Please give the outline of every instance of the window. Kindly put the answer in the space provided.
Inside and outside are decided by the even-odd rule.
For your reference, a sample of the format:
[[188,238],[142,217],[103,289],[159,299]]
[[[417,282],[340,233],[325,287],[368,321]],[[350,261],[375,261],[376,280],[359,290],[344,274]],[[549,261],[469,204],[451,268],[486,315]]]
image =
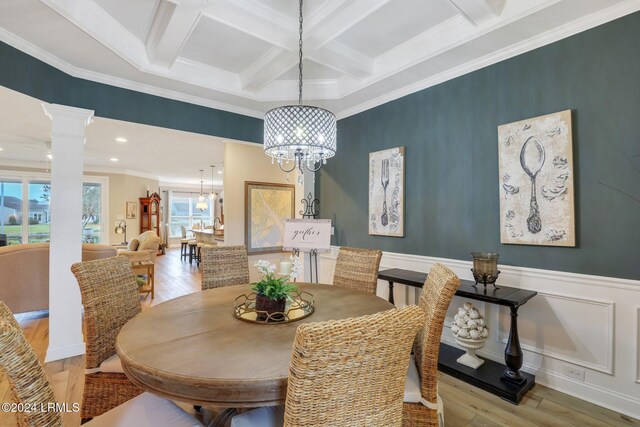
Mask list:
[[205,226],[212,224],[212,201],[207,197],[205,199],[209,207],[203,212],[196,208],[196,204],[198,201],[198,195],[193,196],[187,193],[175,193],[171,192],[169,200],[170,206],[170,237],[182,237],[181,226],[184,226],[186,230],[192,229],[196,225],[202,224]]
[[22,223],[23,219],[22,210],[22,185],[21,181],[0,180],[0,234],[6,234],[8,245],[18,244],[22,242]]
[[[13,172],[11,178],[0,177],[0,233],[7,234],[8,244],[49,242],[51,219],[50,210],[51,186],[48,175],[33,173],[23,176],[18,172]],[[83,185],[83,191],[82,233],[81,238],[84,243],[98,243],[107,241],[106,226],[103,222],[108,205],[107,201],[108,179],[101,177],[85,177]]]
[[30,181],[28,185],[28,243],[40,243],[50,241],[50,202],[51,186],[48,181]]

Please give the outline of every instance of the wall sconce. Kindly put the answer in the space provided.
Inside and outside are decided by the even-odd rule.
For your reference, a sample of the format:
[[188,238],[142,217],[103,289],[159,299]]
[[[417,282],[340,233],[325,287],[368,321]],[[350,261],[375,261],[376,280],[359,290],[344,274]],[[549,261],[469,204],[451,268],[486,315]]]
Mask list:
[[126,230],[127,226],[125,220],[121,220],[114,230],[116,234],[124,234],[124,241],[121,243],[125,245],[128,244],[126,234]]

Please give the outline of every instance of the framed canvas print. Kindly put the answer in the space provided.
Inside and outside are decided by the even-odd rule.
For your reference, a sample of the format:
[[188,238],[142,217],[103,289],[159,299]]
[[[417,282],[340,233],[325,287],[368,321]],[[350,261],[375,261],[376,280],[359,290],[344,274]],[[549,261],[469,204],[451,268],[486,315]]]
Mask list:
[[126,218],[129,219],[133,219],[137,218],[137,202],[126,202]]
[[499,178],[501,243],[515,244],[575,247],[574,190],[573,173],[571,110],[559,112],[504,125],[498,126],[499,146]]
[[283,245],[283,238],[286,220],[294,218],[295,198],[295,186],[288,184],[253,182],[245,181],[245,244],[249,254],[276,252],[282,251]]
[[403,146],[369,153],[369,181],[368,230],[370,235],[377,235],[399,237],[404,237],[404,185],[405,151]]

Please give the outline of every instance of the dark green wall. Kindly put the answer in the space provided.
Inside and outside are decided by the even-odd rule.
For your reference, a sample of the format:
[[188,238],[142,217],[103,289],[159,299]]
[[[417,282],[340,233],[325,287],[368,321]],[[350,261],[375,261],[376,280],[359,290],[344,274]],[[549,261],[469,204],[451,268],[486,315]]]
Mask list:
[[[323,169],[317,182],[321,203],[321,217],[333,219],[336,229],[334,244],[374,248],[395,252],[468,260],[473,250],[499,251],[502,264],[635,279],[640,279],[640,203],[598,183],[603,182],[618,187],[640,200],[640,12],[600,27],[344,119],[338,122],[338,153]],[[498,160],[497,125],[567,109],[573,110],[573,138],[577,247],[565,248],[500,244],[499,227]],[[369,236],[367,230],[368,176],[368,153],[396,146],[406,146],[405,238]],[[622,153],[635,157],[631,163]]]
[[95,110],[95,116],[145,124],[197,133],[253,142],[262,143],[263,122],[259,119],[173,100],[72,77],[6,44],[0,42],[0,85],[47,102]]

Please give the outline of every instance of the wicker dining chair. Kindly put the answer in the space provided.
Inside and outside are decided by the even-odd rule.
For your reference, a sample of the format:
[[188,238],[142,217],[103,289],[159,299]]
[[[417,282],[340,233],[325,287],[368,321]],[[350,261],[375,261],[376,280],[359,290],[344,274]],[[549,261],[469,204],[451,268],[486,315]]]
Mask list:
[[444,265],[437,263],[431,268],[425,281],[419,303],[426,313],[426,322],[418,333],[413,348],[414,352],[409,368],[405,391],[405,398],[403,406],[403,427],[444,426],[444,416],[442,402],[438,394],[437,381],[438,374],[437,369],[441,335],[448,307],[456,291],[460,285],[460,280],[456,274]]
[[[20,403],[29,408],[38,408],[42,402],[46,405],[50,402],[55,402],[54,394],[45,372],[34,351],[27,341],[20,327],[9,308],[0,300],[0,367],[5,373],[10,386],[11,398],[15,403]],[[34,427],[63,427],[61,413],[54,411],[36,411],[31,411],[16,412],[17,426]]]
[[98,260],[76,263],[71,268],[80,288],[84,310],[84,324],[86,346],[84,391],[81,412],[82,419],[95,417],[129,400],[143,391],[129,381],[124,373],[115,349],[115,340],[122,326],[141,311],[138,288],[129,258],[121,256]]
[[241,284],[247,284],[250,282],[247,249],[243,244],[236,246],[206,246],[202,248],[202,290]]
[[301,324],[297,329],[290,364],[285,407],[256,409],[236,416],[232,419],[231,427],[254,427],[282,425],[286,427],[312,426],[319,427],[400,427],[402,423],[402,412],[405,375],[409,362],[411,347],[417,332],[425,321],[424,311],[415,305],[365,316],[343,320]]
[[336,263],[333,284],[337,286],[359,290],[374,295],[376,295],[378,271],[382,254],[381,250],[376,250],[346,247],[340,247]]
[[[35,353],[9,309],[0,300],[0,369],[6,373],[14,403],[30,408],[30,411],[15,412],[18,427],[63,427],[63,420],[60,412],[49,409],[56,401],[51,385]],[[148,393],[143,393],[138,396],[84,424],[83,427],[128,427],[132,426],[143,427],[203,427],[196,419],[172,402]]]

